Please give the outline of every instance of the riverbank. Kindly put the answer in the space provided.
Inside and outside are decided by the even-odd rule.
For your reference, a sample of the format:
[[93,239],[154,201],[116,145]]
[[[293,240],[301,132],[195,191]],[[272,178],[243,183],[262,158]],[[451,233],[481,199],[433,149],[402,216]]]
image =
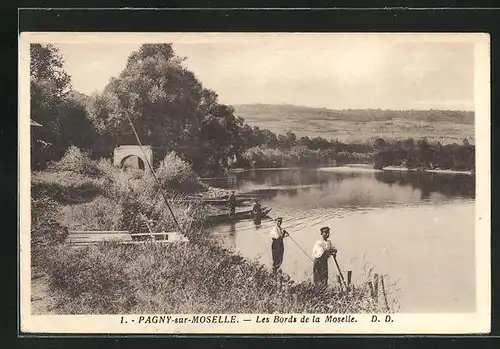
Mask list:
[[386,171],[423,172],[433,173],[473,175],[474,171],[465,171],[445,169],[424,169],[410,168],[399,166],[387,166],[380,169],[376,169],[370,164],[347,164],[342,166],[306,166],[302,167],[298,166],[292,167],[267,167],[247,169],[235,168],[237,169],[232,169],[228,172],[239,173],[249,171],[272,171],[306,169],[317,169],[322,171],[341,172],[381,172]]
[[304,138],[298,143],[291,134],[289,143],[279,145],[263,144],[246,149],[242,155],[241,165],[251,168],[277,168],[301,166],[315,167],[326,166],[347,166],[351,164],[358,164],[373,165],[377,170],[389,166],[399,166],[413,168],[421,167],[426,168],[438,168],[446,170],[473,171],[475,166],[475,146],[465,140],[460,144],[453,143],[444,145],[439,142],[429,142],[426,138],[415,139],[409,138],[405,140],[386,140],[379,138],[370,141],[357,143],[344,143],[337,141],[317,140],[313,142]]
[[381,169],[376,169],[368,166],[364,164],[352,164],[347,166],[329,167],[319,167],[318,169],[322,171],[339,172],[373,172],[373,173],[386,171],[415,172],[439,173],[446,174],[455,174],[471,175],[475,174],[471,171],[446,170],[434,169],[416,169],[404,167],[388,166]]
[[[35,290],[43,290],[44,298],[54,300],[50,312],[65,314],[188,313],[327,313],[361,313],[381,311],[370,296],[367,288],[361,283],[354,292],[344,293],[333,286],[322,292],[309,282],[296,283],[286,275],[277,276],[270,273],[265,266],[248,260],[220,246],[205,235],[201,226],[211,207],[195,202],[172,201],[171,207],[181,225],[181,230],[190,238],[188,243],[124,245],[111,242],[75,249],[63,243],[69,229],[130,229],[134,212],[149,213],[151,229],[174,229],[174,223],[164,208],[162,200],[156,200],[157,193],[149,178],[130,180],[122,173],[103,161],[97,162],[81,156],[76,157],[63,160],[72,166],[56,166],[47,173],[35,173],[32,177],[32,267],[47,275],[45,279],[32,280]],[[162,183],[175,183],[180,186],[179,178],[195,181],[193,177],[162,169],[159,177]],[[168,198],[174,199],[182,194],[167,186],[164,191]],[[44,312],[44,308],[39,306],[40,299],[35,298],[32,302],[33,309]],[[206,186],[200,185],[194,195],[206,190]]]

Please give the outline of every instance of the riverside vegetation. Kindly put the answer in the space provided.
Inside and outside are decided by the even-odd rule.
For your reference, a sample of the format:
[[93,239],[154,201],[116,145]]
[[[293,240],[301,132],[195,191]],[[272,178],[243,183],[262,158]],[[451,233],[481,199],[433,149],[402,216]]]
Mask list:
[[[474,171],[474,147],[472,138],[461,139],[464,129],[455,129],[451,126],[462,126],[473,132],[474,113],[458,111],[409,111],[357,110],[337,111],[299,107],[258,107],[238,109],[220,103],[216,93],[203,87],[194,74],[185,68],[182,58],[178,57],[170,44],[143,45],[129,56],[126,66],[118,76],[111,79],[102,92],[88,96],[71,89],[71,78],[64,70],[64,59],[55,46],[35,44],[31,45],[31,118],[43,125],[32,129],[32,168],[38,170],[45,169],[50,162],[60,160],[70,145],[74,145],[91,153],[92,158],[110,157],[115,147],[122,144],[137,144],[129,123],[129,117],[135,125],[141,141],[153,147],[155,166],[168,153],[173,151],[190,164],[196,174],[209,176],[234,168],[335,165],[354,163],[372,164],[376,167],[395,166]],[[344,140],[302,136],[290,131],[280,134],[248,124],[240,115],[245,115],[251,121],[284,118],[306,123],[315,117],[319,129],[343,129],[342,123],[350,122],[365,125],[365,131],[373,130],[360,140]],[[406,132],[399,132],[393,127],[402,121],[419,122],[420,129],[408,125]],[[435,136],[427,129],[435,124],[447,125]],[[384,132],[379,132],[370,122],[384,122]],[[408,137],[413,134],[432,135],[430,139]]]
[[[396,165],[438,168],[471,168],[473,147],[467,144],[446,146],[402,140],[347,143],[321,138],[297,137],[293,132],[277,135],[270,131],[248,126],[232,107],[220,103],[215,92],[205,88],[183,64],[183,59],[176,55],[171,44],[148,44],[131,53],[122,72],[110,80],[104,90],[89,97],[71,89],[71,78],[64,70],[64,58],[54,45],[32,44],[30,48],[30,117],[43,126],[31,129],[32,205],[32,267],[48,273],[52,292],[57,297],[56,311],[62,313],[193,312],[367,312],[376,310],[377,306],[362,286],[347,296],[332,288],[322,294],[307,282],[297,284],[288,279],[276,279],[264,267],[218,247],[202,231],[202,218],[210,213],[211,208],[192,199],[200,195],[208,195],[216,190],[200,183],[199,177],[223,172],[232,167],[276,167],[297,164],[301,165],[338,164],[353,162],[373,163],[377,166]],[[154,149],[155,167],[162,189],[171,201],[182,230],[191,239],[188,244],[122,246],[108,243],[76,250],[62,244],[69,229],[136,229],[138,212],[147,215],[153,229],[177,230],[157,193],[159,189],[151,178],[129,177],[111,165],[109,159],[116,145],[137,143],[128,119],[135,124],[140,140]],[[455,119],[455,113],[447,113],[447,119]]]
[[174,154],[168,154],[168,160],[156,172],[165,193],[172,202],[172,208],[181,224],[181,229],[190,239],[188,243],[123,245],[111,242],[75,249],[63,243],[69,229],[126,229],[130,227],[130,220],[138,211],[149,212],[155,229],[175,230],[175,225],[161,201],[156,198],[158,189],[150,177],[135,178],[115,168],[105,158],[97,161],[75,147],[70,147],[65,156],[42,172],[32,174],[32,271],[47,273],[50,289],[55,298],[53,312],[64,314],[173,313],[289,313],[350,313],[382,311],[363,286],[348,294],[341,293],[337,287],[331,287],[321,292],[308,281],[297,283],[285,275],[278,277],[270,273],[266,267],[220,247],[202,232],[202,217],[209,213],[210,208],[195,201],[174,200],[180,197],[179,188],[188,185],[202,193],[211,189],[201,183],[188,164]]

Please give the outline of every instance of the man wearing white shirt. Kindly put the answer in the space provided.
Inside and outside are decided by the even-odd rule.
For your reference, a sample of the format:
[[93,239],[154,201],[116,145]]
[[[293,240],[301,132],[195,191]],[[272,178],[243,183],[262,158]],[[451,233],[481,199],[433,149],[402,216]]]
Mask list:
[[326,286],[328,282],[328,258],[331,256],[336,256],[337,251],[328,238],[330,234],[330,227],[324,227],[320,229],[322,239],[318,240],[314,246],[313,251],[314,260],[313,271],[313,280],[315,284],[320,284]]
[[280,267],[283,261],[284,249],[283,238],[289,235],[281,226],[282,222],[282,217],[275,218],[275,226],[271,229],[270,234],[272,241],[271,250],[272,248],[273,269],[273,273],[277,271]]

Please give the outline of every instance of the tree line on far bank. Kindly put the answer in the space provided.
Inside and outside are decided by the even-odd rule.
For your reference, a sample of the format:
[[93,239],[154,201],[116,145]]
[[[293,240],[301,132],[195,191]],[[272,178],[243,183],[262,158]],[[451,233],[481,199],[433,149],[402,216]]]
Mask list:
[[129,120],[133,122],[142,143],[153,146],[156,166],[169,152],[174,151],[191,164],[196,173],[203,175],[218,173],[232,167],[261,167],[339,165],[350,163],[368,163],[377,168],[392,165],[398,166],[466,170],[474,170],[474,146],[465,141],[461,144],[443,145],[437,142],[431,143],[423,139],[393,140],[374,139],[361,143],[347,143],[321,138],[298,137],[292,132],[278,135],[270,131],[245,124],[243,119],[235,116],[233,107],[219,103],[217,93],[203,87],[194,74],[184,67],[182,58],[176,55],[171,44],[145,44],[129,56],[124,70],[116,77],[111,79],[102,92],[87,97],[71,89],[71,77],[64,71],[62,55],[54,45],[32,44],[30,69],[31,87],[31,118],[43,126],[31,128],[32,169],[43,169],[51,162],[60,160],[67,149],[73,145],[90,152],[94,158],[111,157],[114,147],[123,144],[137,144]]

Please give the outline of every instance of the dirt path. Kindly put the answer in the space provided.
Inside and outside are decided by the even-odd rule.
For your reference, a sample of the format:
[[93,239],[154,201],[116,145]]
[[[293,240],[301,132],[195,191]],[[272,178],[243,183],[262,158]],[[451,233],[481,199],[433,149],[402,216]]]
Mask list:
[[48,285],[48,277],[45,273],[39,272],[35,272],[32,277],[31,288],[31,313],[35,315],[40,315],[55,314],[55,311],[53,310],[55,302],[53,297],[51,296],[50,291]]

